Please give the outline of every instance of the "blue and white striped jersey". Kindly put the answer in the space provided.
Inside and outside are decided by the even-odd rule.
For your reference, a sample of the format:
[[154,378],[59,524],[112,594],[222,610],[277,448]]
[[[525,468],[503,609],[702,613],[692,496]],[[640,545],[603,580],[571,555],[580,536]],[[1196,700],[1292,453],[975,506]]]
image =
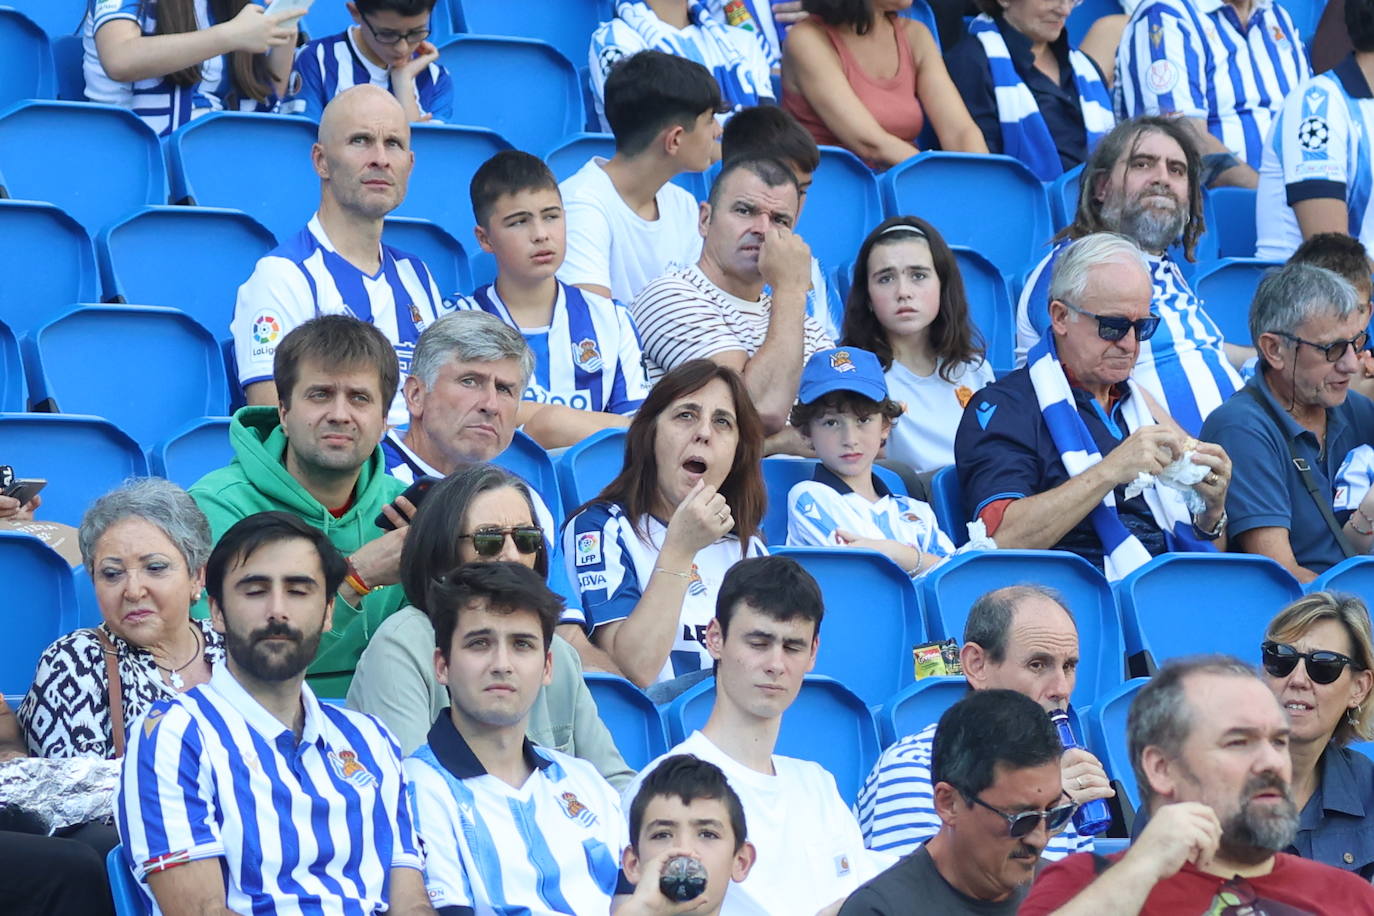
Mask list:
[[[395,347],[402,379],[406,376],[419,334],[445,311],[441,296],[427,267],[419,257],[382,244],[380,269],[371,277],[339,255],[327,237],[316,214],[302,231],[258,261],[250,278],[239,288],[230,330],[242,386],[272,378],[275,347],[287,333],[311,318],[325,314],[347,314],[375,325]],[[405,426],[410,418],[399,385],[387,419],[390,426]]]
[[770,67],[780,67],[782,43],[778,25],[774,18],[771,0],[707,0],[708,8],[713,16],[726,24],[753,33]]
[[389,872],[395,868],[423,869],[423,861],[407,802],[399,749],[386,728],[368,715],[319,702],[307,685],[301,685],[305,724],[300,739],[255,700],[224,666],[216,666],[210,682],[155,704],[130,735],[115,807],[125,856],[154,914],[161,912],[148,889],[147,875],[196,860],[221,859],[227,892],[225,904],[233,912],[290,916],[318,913],[373,914],[386,910]]
[[1176,114],[1205,121],[1208,130],[1243,161],[1258,170],[1271,123],[1292,87],[1311,74],[1305,50],[1287,11],[1273,0],[1256,0],[1249,22],[1242,25],[1234,9],[1223,0],[1146,0],[1133,11],[1117,51],[1116,109],[1120,118],[1151,114]]
[[452,906],[462,913],[539,915],[607,913],[618,883],[620,853],[627,843],[627,826],[616,791],[585,761],[525,741],[523,752],[533,772],[519,789],[488,773],[444,711],[429,733],[428,741],[404,761],[414,819],[426,848],[426,886],[431,904],[442,913]]
[[1370,208],[1371,189],[1374,184],[1374,95],[1353,55],[1331,70],[1298,86],[1288,97],[1266,145],[1257,194],[1257,258],[1285,261],[1303,241],[1293,206],[1303,200],[1334,199],[1345,203],[1348,214],[1347,233],[1374,251],[1374,209]]
[[[856,803],[859,824],[867,847],[903,856],[913,851],[940,830],[942,823],[935,809],[930,770],[933,741],[938,723],[932,723],[920,731],[902,738],[884,751],[867,778]],[[1071,821],[1062,832],[1050,838],[1042,854],[1043,859],[1054,861],[1077,852],[1093,851],[1093,837],[1078,835]]]
[[[1154,289],[1153,310],[1163,319],[1154,335],[1141,343],[1132,378],[1144,387],[1185,430],[1196,437],[1206,416],[1241,387],[1242,380],[1226,358],[1222,334],[1169,255],[1147,255]],[[1049,287],[1054,261],[1070,242],[1063,241],[1030,273],[1017,306],[1016,365],[1025,365],[1027,352],[1049,327]]]
[[[342,92],[355,86],[370,84],[391,92],[390,71],[367,59],[354,36],[355,25],[341,33],[312,41],[298,50],[286,98],[280,109],[281,113],[303,115],[318,120],[329,101]],[[431,124],[451,120],[453,105],[453,84],[447,69],[434,61],[413,80],[416,100],[422,114],[432,114]]]
[[637,411],[648,391],[639,336],[628,309],[620,303],[557,281],[557,292],[550,325],[543,328],[521,328],[512,317],[493,283],[479,288],[470,296],[456,299],[456,309],[483,310],[519,331],[536,355],[535,371],[524,391],[523,400],[563,405],[582,410],[627,414]]
[[[562,549],[568,580],[577,590],[591,629],[626,619],[633,612],[651,578],[667,531],[665,524],[648,515],[641,521],[647,537],[643,539],[618,505],[598,501],[572,518],[564,527]],[[727,570],[745,556],[764,556],[767,552],[761,541],[754,537],[743,554],[738,538],[731,533],[696,553],[680,614],[678,629],[670,654],[656,680],[661,681],[709,667],[713,662],[704,644],[707,625],[715,616],[716,595]]]
[[885,484],[875,475],[873,480],[879,499],[873,503],[856,493],[840,478],[821,464],[810,481],[803,481],[793,486],[788,495],[788,546],[836,546],[835,531],[842,529],[861,537],[893,540],[937,556],[946,557],[954,553],[955,548],[948,536],[941,531],[931,506],[918,499],[889,493]]

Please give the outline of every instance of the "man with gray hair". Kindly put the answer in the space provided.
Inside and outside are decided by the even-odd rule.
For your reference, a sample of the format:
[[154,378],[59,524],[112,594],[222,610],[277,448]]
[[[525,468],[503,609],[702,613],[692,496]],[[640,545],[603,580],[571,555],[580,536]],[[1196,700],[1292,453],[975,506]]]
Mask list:
[[1225,534],[1224,503],[1231,463],[1220,446],[1190,439],[1153,396],[1131,377],[1142,342],[1153,336],[1162,319],[1151,310],[1152,286],[1148,265],[1133,240],[1111,233],[1094,233],[1077,240],[1057,259],[1049,292],[1051,329],[1030,351],[1029,364],[981,390],[964,413],[955,439],[955,457],[966,510],[1002,548],[1063,549],[1087,558],[1115,581],[1163,551],[1209,551]]
[[1267,275],[1259,285],[1250,312],[1250,332],[1260,355],[1259,369],[1245,387],[1209,417],[1202,434],[1222,444],[1235,461],[1237,479],[1226,500],[1236,549],[1271,557],[1305,583],[1348,556],[1367,551],[1374,536],[1374,521],[1359,508],[1359,500],[1347,501],[1338,473],[1344,459],[1355,449],[1374,440],[1374,403],[1348,387],[1361,374],[1359,356],[1368,343],[1367,313],[1350,284],[1331,271],[1309,264],[1291,263]]
[[1150,821],[1128,851],[1105,858],[1076,854],[1050,866],[1039,876],[1018,913],[1069,916],[1242,912],[1262,914],[1299,913],[1374,914],[1374,889],[1356,874],[1281,852],[1291,843],[1300,822],[1291,791],[1290,729],[1282,706],[1250,667],[1228,656],[1200,656],[1168,662],[1140,691],[1131,705],[1127,723],[1131,761]]

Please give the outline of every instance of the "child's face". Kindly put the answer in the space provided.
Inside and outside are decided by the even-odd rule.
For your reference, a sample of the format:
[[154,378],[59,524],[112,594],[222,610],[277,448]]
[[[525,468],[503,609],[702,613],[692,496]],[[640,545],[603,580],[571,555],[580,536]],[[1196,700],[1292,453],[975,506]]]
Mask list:
[[565,255],[566,227],[560,192],[555,187],[528,189],[502,195],[496,200],[486,225],[477,227],[476,236],[482,248],[495,256],[501,274],[528,282],[536,282],[551,278],[562,263]]
[[924,333],[939,313],[941,285],[928,244],[922,239],[907,239],[874,245],[870,251],[868,262],[868,291],[875,317],[890,337],[905,337]]
[[[364,15],[357,10],[355,5],[349,4],[354,19],[361,27],[359,31],[364,47],[374,60],[389,68],[402,66],[413,58],[424,39],[416,36],[419,31],[429,32],[431,24],[431,12],[426,12],[407,17],[391,10],[380,10]],[[399,36],[404,36],[398,41],[391,41]]]
[[627,878],[636,885],[643,881],[657,882],[659,874],[648,874],[648,865],[665,854],[672,852],[690,854],[701,862],[707,873],[707,886],[703,896],[709,901],[701,912],[712,915],[717,912],[732,881],[744,881],[753,863],[754,851],[752,844],[746,843],[737,845],[726,804],[722,799],[698,798],[685,805],[679,796],[658,795],[652,798],[646,807],[637,843],[625,849],[622,862]]
[[846,410],[832,409],[827,410],[807,424],[807,435],[818,458],[828,469],[843,479],[868,476],[890,427],[890,420],[876,412],[861,418]]

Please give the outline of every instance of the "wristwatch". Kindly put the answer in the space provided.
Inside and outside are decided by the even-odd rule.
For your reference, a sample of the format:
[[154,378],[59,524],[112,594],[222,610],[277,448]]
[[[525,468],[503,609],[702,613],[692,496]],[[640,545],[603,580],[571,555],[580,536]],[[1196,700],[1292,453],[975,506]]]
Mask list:
[[1193,526],[1198,534],[1205,539],[1209,541],[1214,541],[1220,538],[1224,531],[1227,520],[1227,514],[1224,509],[1214,528],[1210,531],[1203,529],[1197,522],[1197,518],[1193,519]]

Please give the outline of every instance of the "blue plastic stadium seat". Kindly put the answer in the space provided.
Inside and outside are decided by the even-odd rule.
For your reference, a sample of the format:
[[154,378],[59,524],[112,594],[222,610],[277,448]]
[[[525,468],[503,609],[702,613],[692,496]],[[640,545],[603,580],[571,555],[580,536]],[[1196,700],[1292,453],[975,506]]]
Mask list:
[[[458,35],[440,46],[440,63],[447,67],[458,89],[451,123],[491,128],[521,149],[538,152],[552,148],[566,136],[581,129],[585,120],[576,66],[543,41],[488,36]],[[487,4],[482,6],[511,6],[511,13],[525,17],[527,4]]]
[[43,29],[25,14],[6,7],[0,7],[0,111],[14,103],[27,99],[50,99],[55,93],[55,73],[53,57],[48,38]]
[[90,238],[82,227],[61,209],[46,203],[15,200],[0,200],[0,266],[0,319],[19,336],[68,310],[74,302],[99,300],[99,283]]
[[1212,211],[1207,224],[1208,232],[1215,235],[1217,240],[1217,256],[1224,258],[1252,258],[1256,250],[1256,190],[1252,188],[1228,187],[1218,187],[1207,192]]
[[27,387],[17,339],[11,329],[0,321],[0,412],[14,412],[24,410],[27,404]]
[[815,673],[834,677],[874,708],[914,679],[910,648],[927,641],[918,596],[910,578],[893,561],[876,552],[854,548],[818,548],[792,547],[771,550],[774,555],[788,556],[800,563],[817,581],[823,594],[825,613]]
[[[414,217],[393,216],[386,219],[383,237],[385,243],[400,250],[419,256],[431,272],[442,296],[447,298],[456,294],[467,295],[474,290],[466,247],[446,229],[430,221]],[[469,241],[472,248],[477,249],[476,241]]]
[[106,296],[123,302],[179,308],[206,328],[217,339],[227,339],[238,287],[252,274],[256,261],[276,247],[272,234],[261,224],[240,211],[205,207],[149,207],[106,229],[97,240],[97,256]]
[[[1159,556],[1122,578],[1114,588],[1121,611],[1127,651],[1133,655],[1147,650],[1155,662],[1199,652],[1217,652],[1235,655],[1248,663],[1257,662],[1265,625],[1283,606],[1302,596],[1302,587],[1290,573],[1272,559],[1260,555],[1219,553],[1178,553]],[[1198,604],[1199,583],[1205,583],[1205,601]]]
[[38,658],[51,642],[77,627],[77,606],[70,565],[42,541],[30,535],[12,531],[0,531],[0,575],[5,583],[7,602],[15,610],[6,617],[4,640],[0,640],[0,694],[22,694],[27,692],[33,681]]
[[88,7],[88,0],[8,0],[5,4],[23,13],[41,27],[50,38],[77,33],[81,26]]
[[83,67],[84,51],[81,37],[77,35],[64,35],[51,40],[51,51],[53,56],[56,98],[66,101],[85,101],[85,83]]
[[[771,456],[762,461],[763,476],[768,497],[766,511],[762,526],[764,541],[771,546],[780,546],[786,543],[788,526],[788,495],[792,487],[803,481],[811,480],[819,464],[818,459],[806,459],[783,456]],[[873,470],[894,494],[907,495],[906,486],[896,473],[884,467],[875,465]]]
[[153,448],[150,454],[150,469],[154,475],[166,477],[184,488],[188,488],[206,474],[230,463],[234,456],[229,437],[230,416],[215,416],[196,419]]
[[307,118],[290,116],[265,117],[245,112],[215,112],[191,121],[165,138],[173,202],[242,210],[267,228],[280,243],[301,231],[319,206],[319,180],[310,159],[318,127]]
[[1293,21],[1294,26],[1304,43],[1310,47],[1311,41],[1325,6],[1324,0],[1279,0],[1280,5],[1288,12]]
[[1007,277],[1016,276],[1045,253],[1051,230],[1050,208],[1044,186],[1023,163],[1009,156],[937,152],[924,152],[885,172],[880,182],[886,215],[916,214],[933,224],[949,244],[972,247],[984,255]]
[[557,472],[564,503],[565,513],[569,515],[579,506],[593,498],[620,473],[623,466],[626,429],[604,429],[567,449],[559,460]]
[[507,36],[539,40],[548,43],[576,67],[588,64],[590,36],[604,16],[598,4],[581,0],[521,0],[517,2],[492,2],[488,0],[453,0],[453,16],[456,27],[465,32],[478,35]]
[[1079,556],[1063,551],[1001,550],[986,552],[972,552],[953,557],[918,580],[931,639],[953,638],[961,642],[969,609],[976,599],[994,588],[1016,584],[1038,584],[1060,591],[1075,618],[1079,634],[1080,663],[1072,700],[1080,709],[1090,706],[1098,695],[1122,682],[1124,673],[1124,646],[1120,620],[1110,587],[1100,571]]
[[[917,733],[938,720],[948,708],[966,696],[969,691],[967,682],[963,676],[928,676],[908,685],[887,700],[878,713],[879,728],[884,747],[907,736]],[[1087,744],[1089,731],[1086,723],[1080,719],[1076,710],[1070,706],[1068,713],[1072,730],[1083,744]]]
[[584,680],[596,703],[599,716],[610,732],[621,755],[632,769],[638,770],[667,751],[667,730],[658,707],[633,683],[616,675],[600,672],[585,672]]
[[1281,263],[1251,258],[1226,258],[1208,266],[1200,267],[1191,283],[1208,314],[1218,326],[1227,340],[1248,345],[1251,339],[1248,326],[1249,309],[1258,284],[1265,271]]
[[219,345],[207,330],[177,309],[145,306],[81,306],[26,337],[24,347],[32,400],[37,403],[51,398],[62,412],[97,415],[113,422],[147,448],[159,443],[194,418],[227,415],[227,387]]
[[577,132],[563,140],[547,152],[544,157],[546,163],[556,178],[560,182],[569,177],[585,165],[587,161],[596,156],[609,159],[615,154],[615,143],[613,135],[608,133]]
[[1073,9],[1066,23],[1070,44],[1074,47],[1078,47],[1089,30],[1099,18],[1109,15],[1119,15],[1123,12],[1119,0],[1087,0]]
[[930,503],[941,529],[953,542],[956,546],[961,546],[968,541],[967,525],[961,489],[955,467],[951,465],[938,469],[930,481]]
[[[1079,165],[1065,172],[1053,181],[1046,184],[1053,216],[1053,224],[1056,231],[1063,228],[1073,221],[1076,213],[1079,194],[1079,184],[1083,167]],[[1108,0],[1115,4],[1117,0]]]
[[920,22],[926,26],[935,40],[937,48],[941,47],[939,33],[934,13],[929,4],[924,0],[914,0],[910,6],[900,12],[901,16]]
[[1140,805],[1140,796],[1129,753],[1126,727],[1129,708],[1140,688],[1149,682],[1147,678],[1134,678],[1103,694],[1088,714],[1088,738],[1086,742],[1090,749],[1101,761],[1110,778],[1120,782],[1132,807],[1138,809]]
[[[842,148],[822,146],[820,160],[797,227],[798,233],[805,239],[814,255],[828,268],[840,263],[853,261],[865,236],[884,218],[878,183],[872,171],[852,153]],[[923,215],[919,210],[906,211]]]
[[995,369],[1007,371],[1013,368],[1015,341],[1015,317],[1007,280],[991,261],[974,249],[963,246],[952,246],[964,285],[971,318],[983,336],[988,360]]
[[[541,497],[554,517],[555,524],[561,528],[563,513],[556,469],[546,450],[522,431],[517,430],[509,447],[493,459],[493,463],[502,467],[526,481]],[[558,539],[558,532],[547,532],[549,539],[556,543]]]
[[[838,681],[821,675],[808,675],[796,699],[783,715],[775,753],[819,763],[834,776],[839,793],[846,803],[852,804],[879,754],[878,729],[872,713],[863,701]],[[716,680],[708,678],[690,688],[670,704],[666,713],[671,743],[675,745],[706,722],[714,702]]]
[[90,502],[131,476],[145,476],[149,471],[143,451],[133,439],[103,418],[69,414],[9,413],[0,415],[0,441],[3,445],[5,463],[10,464],[19,476],[44,478],[49,482],[43,493],[42,518],[77,525]]
[[110,884],[114,903],[116,916],[147,916],[150,911],[137,881],[124,860],[122,845],[116,845],[106,856],[106,869]]
[[152,130],[126,108],[82,102],[30,101],[17,104],[0,115],[0,165],[10,197],[47,201],[62,207],[92,235],[111,223],[148,204],[166,203],[167,195],[166,177],[159,140]]
[[1333,591],[1353,594],[1364,600],[1366,605],[1374,606],[1374,556],[1357,556],[1345,560],[1320,575],[1306,586],[1305,590],[1309,593],[1316,591]]

